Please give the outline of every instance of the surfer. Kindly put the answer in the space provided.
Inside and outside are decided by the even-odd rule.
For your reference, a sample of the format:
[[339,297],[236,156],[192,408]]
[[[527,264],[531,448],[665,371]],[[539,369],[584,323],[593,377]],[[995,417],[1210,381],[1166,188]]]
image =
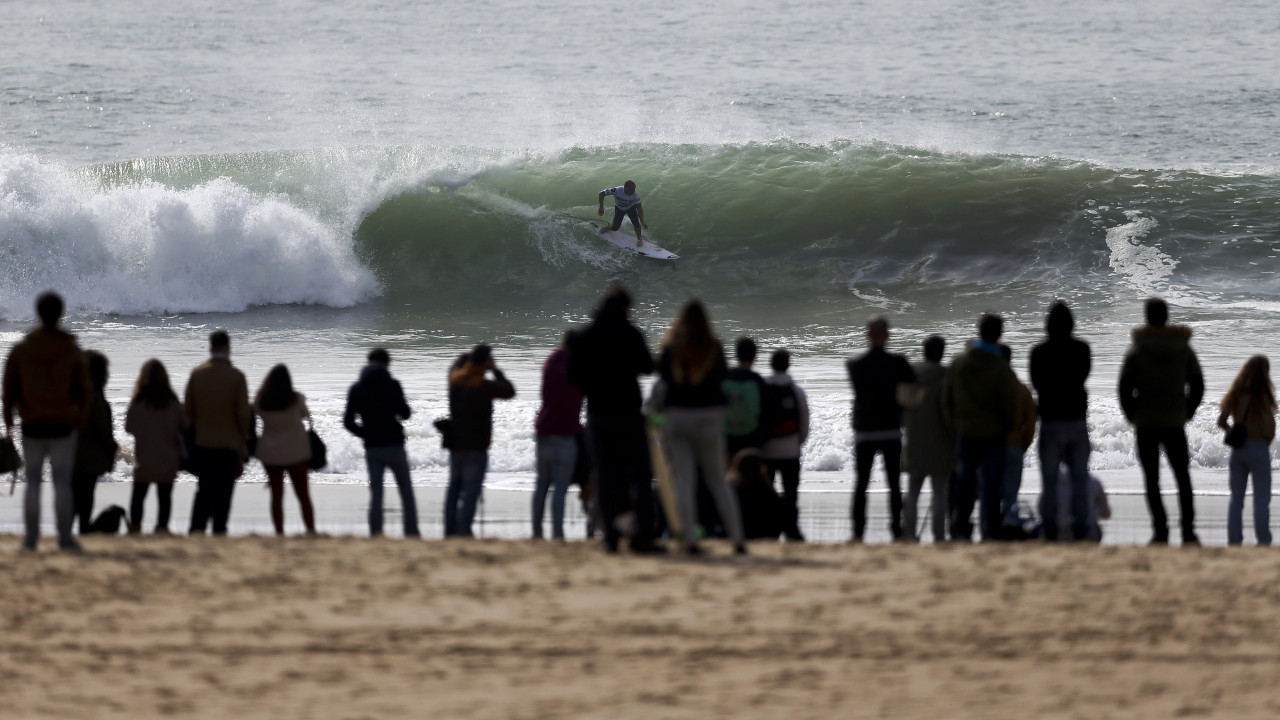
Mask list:
[[602,226],[597,230],[603,233],[607,228],[615,232],[619,230],[624,216],[630,218],[637,238],[636,247],[642,246],[642,229],[649,229],[644,220],[644,215],[640,197],[637,192],[635,181],[627,180],[622,186],[605,189],[600,192],[598,198],[598,215],[604,215],[604,197],[611,194],[614,198],[614,212],[612,226]]

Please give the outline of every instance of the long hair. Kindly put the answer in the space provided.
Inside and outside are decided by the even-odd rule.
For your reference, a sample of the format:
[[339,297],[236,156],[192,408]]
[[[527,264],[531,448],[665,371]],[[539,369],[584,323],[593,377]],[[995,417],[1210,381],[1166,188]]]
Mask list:
[[176,394],[172,388],[166,368],[159,359],[151,358],[143,363],[134,386],[131,402],[141,401],[148,406],[155,409],[161,409],[167,407],[169,403],[178,401]]
[[277,364],[268,373],[255,398],[255,402],[261,410],[270,411],[276,411],[283,410],[293,405],[297,398],[296,393],[293,388],[290,374],[285,364]]
[[1241,398],[1247,398],[1251,406],[1261,405],[1269,412],[1274,412],[1276,408],[1274,387],[1269,375],[1270,369],[1268,358],[1264,355],[1256,355],[1249,358],[1239,372],[1220,404],[1220,410],[1229,413],[1233,412]]
[[664,337],[664,345],[671,357],[673,378],[677,383],[695,385],[700,384],[715,366],[721,345],[713,333],[704,307],[698,299],[690,299],[684,306]]

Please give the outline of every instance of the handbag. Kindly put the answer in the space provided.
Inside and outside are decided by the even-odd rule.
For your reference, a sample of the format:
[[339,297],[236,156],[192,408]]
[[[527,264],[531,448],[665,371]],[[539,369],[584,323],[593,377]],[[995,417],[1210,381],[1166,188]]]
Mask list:
[[22,467],[23,463],[22,459],[16,448],[14,443],[11,437],[7,436],[0,438],[0,474],[11,472],[15,472]]
[[1238,449],[1244,446],[1248,439],[1247,430],[1244,423],[1247,417],[1249,408],[1246,404],[1246,409],[1239,422],[1234,423],[1226,432],[1223,440],[1226,445],[1234,449]]
[[441,417],[433,421],[433,427],[440,433],[442,449],[452,449],[454,438],[454,427],[453,420],[448,417]]
[[308,437],[311,455],[308,461],[308,468],[313,471],[323,469],[327,464],[327,447],[321,438],[314,430],[313,424],[308,419]]

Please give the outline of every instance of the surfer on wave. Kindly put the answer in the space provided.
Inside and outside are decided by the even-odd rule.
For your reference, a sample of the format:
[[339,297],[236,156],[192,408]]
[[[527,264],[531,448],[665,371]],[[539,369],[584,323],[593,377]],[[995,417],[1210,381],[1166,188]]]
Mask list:
[[624,217],[629,217],[634,228],[637,239],[636,247],[642,246],[642,229],[649,229],[644,220],[644,215],[640,197],[637,192],[635,181],[627,180],[622,186],[605,189],[600,192],[598,198],[598,215],[604,215],[604,197],[611,194],[614,198],[614,210],[612,226],[601,226],[597,231],[602,232],[607,230],[618,231]]

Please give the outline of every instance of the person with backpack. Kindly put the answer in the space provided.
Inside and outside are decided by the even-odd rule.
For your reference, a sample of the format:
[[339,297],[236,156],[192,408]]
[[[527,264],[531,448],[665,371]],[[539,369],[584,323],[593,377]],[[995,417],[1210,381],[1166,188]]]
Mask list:
[[89,416],[77,439],[75,458],[72,473],[72,485],[74,501],[73,516],[78,518],[79,533],[83,535],[94,532],[92,516],[96,487],[99,477],[110,472],[114,466],[119,446],[114,437],[111,408],[105,396],[105,386],[108,380],[108,359],[100,352],[89,350],[84,352],[92,385]]
[[798,492],[801,466],[801,450],[808,437],[810,418],[806,393],[792,379],[788,372],[790,364],[790,352],[780,348],[771,355],[770,362],[773,373],[765,379],[764,406],[762,410],[767,437],[759,453],[764,462],[766,474],[771,485],[775,477],[781,477],[783,506],[783,533],[788,541],[804,542],[805,538],[799,528]]
[[767,438],[761,421],[765,386],[764,380],[752,369],[757,353],[757,346],[750,337],[740,337],[735,344],[736,366],[729,370],[722,387],[726,400],[725,417],[725,431],[727,439],[727,460],[731,460],[740,451],[747,448],[759,448]]
[[853,421],[856,480],[852,506],[853,541],[862,542],[866,524],[866,497],[875,455],[882,455],[890,493],[889,500],[890,510],[889,527],[893,540],[898,541],[903,537],[901,522],[902,500],[899,478],[902,447],[902,423],[903,409],[898,400],[898,385],[915,384],[916,376],[906,359],[885,349],[889,339],[889,323],[884,317],[877,316],[868,321],[866,334],[870,347],[864,354],[847,362],[847,369],[853,392]]
[[160,360],[152,358],[142,364],[126,414],[125,431],[135,437],[133,481],[129,518],[129,534],[141,533],[145,499],[150,485],[154,484],[157,490],[158,512],[154,533],[168,535],[174,482],[182,464],[182,433],[186,423],[181,403],[172,388],[166,368]]

